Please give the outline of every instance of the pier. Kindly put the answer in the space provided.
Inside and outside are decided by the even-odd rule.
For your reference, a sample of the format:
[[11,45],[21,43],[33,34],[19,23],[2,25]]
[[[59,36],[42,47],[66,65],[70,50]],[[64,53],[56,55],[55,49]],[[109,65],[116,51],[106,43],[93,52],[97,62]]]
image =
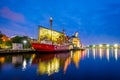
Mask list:
[[60,53],[72,51],[76,51],[81,50],[82,51],[86,49],[83,48],[76,48],[72,49],[68,50],[70,49],[67,50],[64,50],[52,51],[43,52],[45,51],[41,52],[43,51],[37,51],[33,49],[23,49],[19,50],[7,49],[0,49],[0,55],[7,54],[12,54],[25,53],[35,53],[33,52],[38,53],[42,53],[40,54],[44,53],[48,53],[46,54],[51,53]]
[[0,49],[0,54],[8,54],[21,53],[31,53],[36,51],[33,49],[23,49],[19,50],[7,49]]

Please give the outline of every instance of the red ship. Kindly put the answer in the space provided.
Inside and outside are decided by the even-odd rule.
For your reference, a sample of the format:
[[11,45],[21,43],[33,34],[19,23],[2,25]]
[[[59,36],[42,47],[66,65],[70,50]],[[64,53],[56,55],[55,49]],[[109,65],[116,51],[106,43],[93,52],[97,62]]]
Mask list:
[[69,50],[69,45],[68,38],[65,34],[64,29],[63,32],[59,32],[54,30],[52,30],[52,18],[50,18],[50,29],[46,28],[42,26],[39,26],[38,36],[38,40],[36,42],[32,42],[32,46],[36,51],[49,52],[62,51]]
[[48,52],[61,51],[65,51],[69,50],[69,46],[68,45],[64,46],[65,45],[60,46],[48,44],[36,43],[32,43],[32,47],[37,51]]

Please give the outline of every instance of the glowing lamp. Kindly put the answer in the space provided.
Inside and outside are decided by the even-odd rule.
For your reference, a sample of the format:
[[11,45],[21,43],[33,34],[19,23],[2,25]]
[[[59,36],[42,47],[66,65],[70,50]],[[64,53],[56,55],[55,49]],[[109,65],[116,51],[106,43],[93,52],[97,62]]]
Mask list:
[[95,47],[95,45],[92,46]]
[[118,48],[118,44],[114,44],[115,49],[117,46]]
[[23,43],[26,44],[28,42],[25,40],[23,40]]
[[109,47],[111,45],[107,44],[106,47]]
[[99,47],[102,47],[104,45],[100,44]]

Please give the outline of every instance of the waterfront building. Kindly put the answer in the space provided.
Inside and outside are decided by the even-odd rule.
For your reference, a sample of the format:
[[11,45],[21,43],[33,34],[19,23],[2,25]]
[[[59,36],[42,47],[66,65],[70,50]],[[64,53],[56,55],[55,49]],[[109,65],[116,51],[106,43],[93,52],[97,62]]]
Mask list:
[[72,43],[73,48],[78,48],[82,47],[81,44],[80,39],[78,37],[78,32],[76,32],[70,39],[71,45]]
[[10,48],[11,46],[10,45],[11,39],[7,36],[4,34],[0,33],[0,48]]

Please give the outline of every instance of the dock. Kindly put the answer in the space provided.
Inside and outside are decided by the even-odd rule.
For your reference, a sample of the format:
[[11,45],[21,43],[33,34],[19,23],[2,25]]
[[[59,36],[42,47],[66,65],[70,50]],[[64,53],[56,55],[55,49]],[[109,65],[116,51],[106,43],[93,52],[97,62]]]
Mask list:
[[79,50],[83,51],[87,48],[74,48],[70,50],[75,51]]
[[0,54],[8,54],[21,53],[31,53],[36,51],[33,49],[23,49],[19,50],[7,49],[0,49]]
[[40,52],[33,49],[23,49],[19,50],[7,49],[0,49],[0,55],[9,54],[17,54],[21,53],[19,54],[24,53],[29,53],[27,54],[32,53],[42,53],[40,54],[45,53],[49,53],[47,54],[52,53],[60,53],[72,51],[82,50],[82,51],[86,49],[83,48],[76,48],[72,49],[68,50],[70,49],[67,50],[63,50],[55,51],[46,52],[42,51],[44,52],[40,51]]

